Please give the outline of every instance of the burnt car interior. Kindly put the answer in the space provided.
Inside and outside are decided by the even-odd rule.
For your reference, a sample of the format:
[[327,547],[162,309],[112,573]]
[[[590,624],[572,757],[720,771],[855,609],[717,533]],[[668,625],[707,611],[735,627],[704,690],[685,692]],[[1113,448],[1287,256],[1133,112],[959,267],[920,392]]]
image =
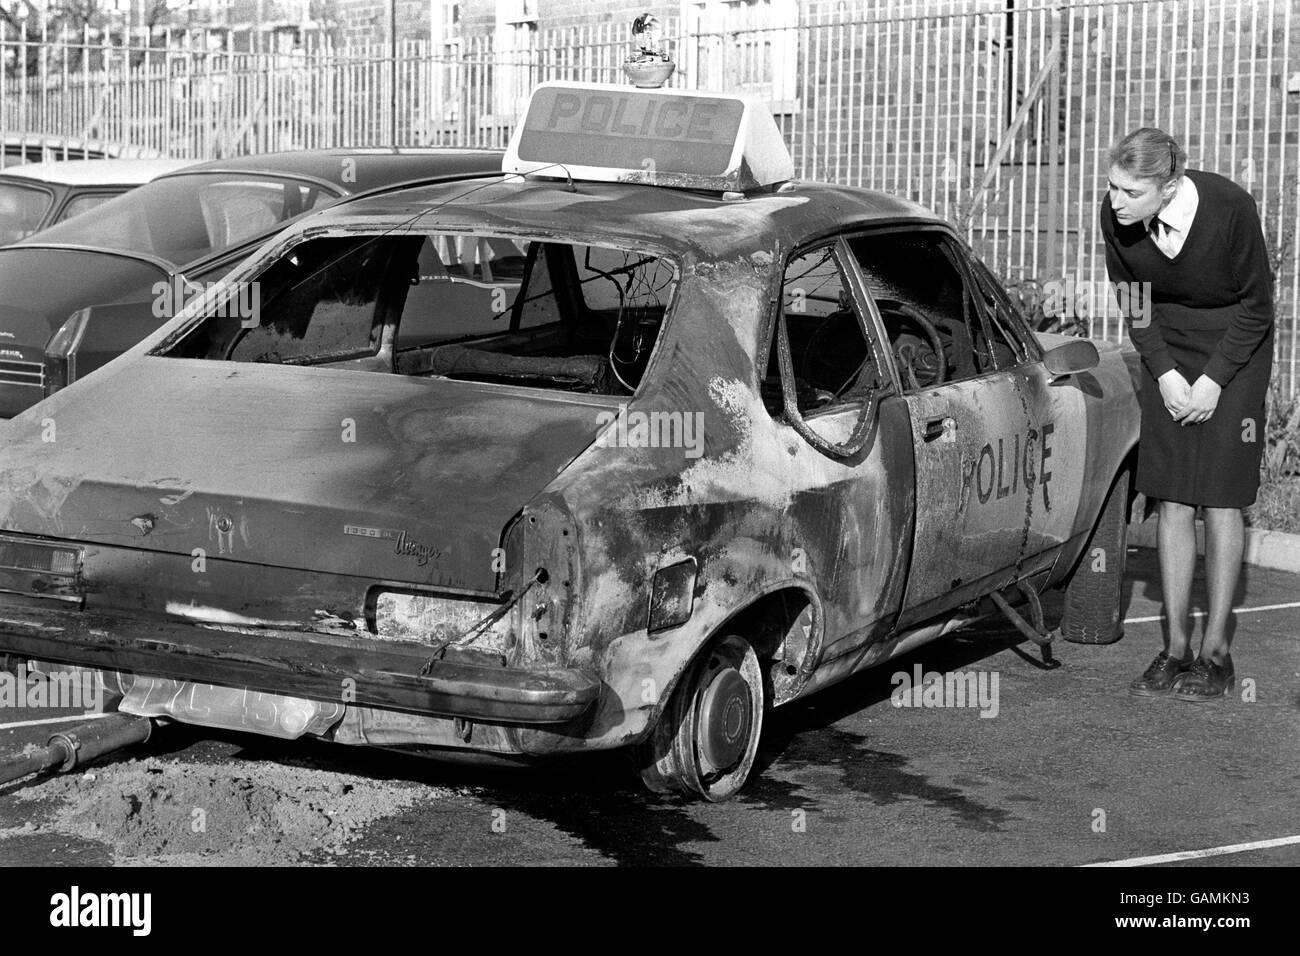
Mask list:
[[257,278],[259,313],[254,322],[222,308],[156,354],[213,360],[337,367],[624,396],[634,393],[650,360],[675,287],[677,271],[671,262],[654,254],[560,242],[479,236],[393,234],[314,238],[296,247]]
[[[974,290],[986,307],[979,309],[956,248],[938,232],[880,232],[853,238],[848,242],[883,322],[905,392],[975,377],[1025,361],[1026,352],[999,311],[1003,306],[977,273]],[[889,381],[863,332],[847,285],[829,244],[795,255],[787,267],[783,289],[783,318],[790,346],[798,412],[808,414],[859,401],[876,389],[886,389]],[[768,410],[775,415],[785,408],[775,340],[761,392]]]
[[882,233],[852,238],[850,245],[882,318],[905,390],[911,391],[971,378],[1021,362],[1024,353],[1004,326],[988,327],[965,277],[956,248],[939,233],[918,231],[909,233]]
[[[888,381],[862,328],[831,245],[825,245],[797,255],[787,267],[783,288],[784,322],[790,350],[797,407],[802,415],[860,402],[874,390],[882,389]],[[783,412],[784,402],[777,341],[769,352],[767,373],[760,387],[767,411],[775,415]]]

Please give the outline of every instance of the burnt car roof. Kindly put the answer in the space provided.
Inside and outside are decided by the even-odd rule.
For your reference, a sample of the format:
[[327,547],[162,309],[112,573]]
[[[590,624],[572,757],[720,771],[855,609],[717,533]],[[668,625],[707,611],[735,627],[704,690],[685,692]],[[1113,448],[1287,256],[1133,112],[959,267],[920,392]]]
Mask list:
[[[331,182],[352,193],[433,175],[450,175],[460,172],[477,172],[499,165],[503,150],[429,147],[389,147],[385,148],[345,148],[298,150],[224,158],[195,164],[168,176],[184,176],[226,171],[283,175],[298,175]],[[366,163],[367,158],[383,158],[383,163]],[[429,170],[430,160],[438,160],[438,169]],[[463,160],[463,168],[447,168],[458,165],[457,159]]]
[[713,257],[771,249],[775,240],[787,246],[857,224],[900,222],[946,224],[944,220],[919,204],[871,190],[812,182],[795,182],[779,191],[761,192],[737,200],[718,194],[626,183],[506,178],[501,180],[450,183],[407,188],[337,204],[303,220],[302,228],[355,227],[366,219],[383,226],[410,220],[426,208],[429,213],[417,224],[434,228],[492,230],[568,233],[615,242],[643,242],[667,249]]

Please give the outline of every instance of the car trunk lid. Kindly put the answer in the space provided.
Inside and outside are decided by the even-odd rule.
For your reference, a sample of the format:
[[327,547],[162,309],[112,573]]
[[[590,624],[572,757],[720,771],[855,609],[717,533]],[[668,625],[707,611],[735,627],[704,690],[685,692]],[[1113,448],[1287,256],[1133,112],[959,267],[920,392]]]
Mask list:
[[599,400],[501,386],[336,369],[229,363],[145,356],[80,382],[9,426],[8,447],[0,460],[0,528],[112,545],[230,560],[488,592],[497,588],[494,555],[507,522],[596,437]]

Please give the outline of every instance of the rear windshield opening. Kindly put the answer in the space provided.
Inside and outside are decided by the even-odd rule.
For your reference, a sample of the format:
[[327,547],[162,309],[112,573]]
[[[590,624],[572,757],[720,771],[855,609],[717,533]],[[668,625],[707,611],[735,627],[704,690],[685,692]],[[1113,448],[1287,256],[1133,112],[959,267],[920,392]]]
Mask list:
[[431,376],[609,395],[631,395],[647,368],[675,287],[677,272],[671,261],[649,253],[571,243],[484,236],[407,235],[322,237],[300,244],[244,288],[232,288],[203,321],[156,354],[213,360],[341,367],[414,376]]

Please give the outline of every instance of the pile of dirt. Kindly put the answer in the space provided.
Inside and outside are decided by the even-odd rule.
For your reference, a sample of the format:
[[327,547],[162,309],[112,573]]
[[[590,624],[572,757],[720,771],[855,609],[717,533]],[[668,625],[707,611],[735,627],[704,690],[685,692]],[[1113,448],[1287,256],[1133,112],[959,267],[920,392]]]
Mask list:
[[20,800],[54,801],[54,813],[41,828],[111,845],[117,863],[184,863],[266,865],[328,862],[329,856],[347,853],[346,845],[367,824],[447,794],[425,785],[387,781],[293,765],[226,761],[212,765],[147,758],[110,765],[80,775],[54,778],[21,792]]

